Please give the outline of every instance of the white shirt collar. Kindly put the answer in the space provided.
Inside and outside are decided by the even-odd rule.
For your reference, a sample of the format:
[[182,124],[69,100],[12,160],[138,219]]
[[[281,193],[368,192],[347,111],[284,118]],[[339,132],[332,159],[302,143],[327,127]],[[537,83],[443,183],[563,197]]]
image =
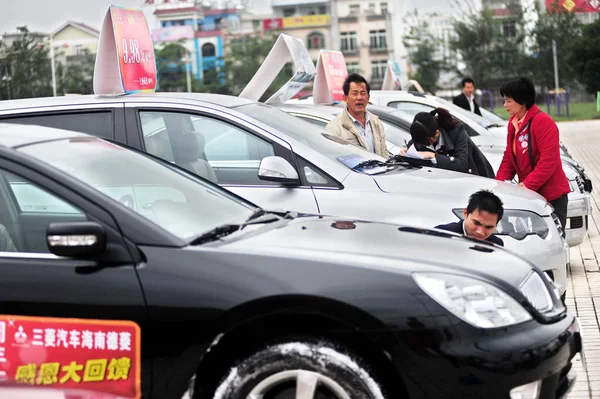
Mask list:
[[[357,122],[362,124],[362,123],[352,116],[346,107],[345,111],[349,117],[350,117],[354,124],[355,123]],[[369,121],[369,115],[367,111],[365,109],[365,128]]]

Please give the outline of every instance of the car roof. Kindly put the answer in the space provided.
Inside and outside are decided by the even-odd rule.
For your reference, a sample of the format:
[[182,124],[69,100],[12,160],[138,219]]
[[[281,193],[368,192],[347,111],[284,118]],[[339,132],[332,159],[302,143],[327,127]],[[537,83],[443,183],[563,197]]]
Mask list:
[[0,123],[0,146],[8,148],[15,148],[21,146],[42,142],[81,137],[94,137],[89,135],[61,129],[33,125],[29,125],[6,123]]
[[47,106],[76,105],[81,105],[93,103],[127,102],[131,101],[136,102],[151,102],[160,99],[171,100],[200,101],[220,105],[228,108],[253,103],[256,101],[235,96],[207,93],[186,93],[156,92],[154,93],[145,93],[117,96],[103,96],[89,95],[48,97],[24,99],[0,101],[0,110],[31,108]]

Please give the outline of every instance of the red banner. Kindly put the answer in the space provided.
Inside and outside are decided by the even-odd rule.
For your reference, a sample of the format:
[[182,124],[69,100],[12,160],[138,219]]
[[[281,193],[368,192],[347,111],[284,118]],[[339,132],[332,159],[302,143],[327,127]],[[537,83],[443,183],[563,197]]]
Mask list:
[[13,381],[22,384],[69,389],[82,389],[116,395],[126,398],[139,398],[141,394],[141,352],[140,329],[137,324],[129,321],[116,321],[15,316],[0,315],[0,380]]
[[145,18],[142,11],[111,6],[112,20],[114,35],[122,78],[123,85],[125,93],[130,93],[140,91],[153,90],[156,86],[156,66],[155,62],[152,38]]
[[348,74],[344,57],[341,52],[329,51],[321,51],[321,55],[325,72],[328,85],[333,101],[343,101],[344,92],[343,91],[343,83]]
[[274,18],[272,19],[267,19],[263,20],[263,30],[270,30],[281,29],[283,26],[283,19],[281,18]]
[[562,11],[565,10],[569,12],[588,13],[593,13],[600,12],[600,0],[546,0],[546,8],[548,12],[552,12],[556,6],[558,11]]

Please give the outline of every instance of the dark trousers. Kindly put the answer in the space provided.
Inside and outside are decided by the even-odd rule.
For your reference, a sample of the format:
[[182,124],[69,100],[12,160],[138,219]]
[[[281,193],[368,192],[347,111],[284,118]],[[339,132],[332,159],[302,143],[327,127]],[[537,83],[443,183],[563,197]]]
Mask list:
[[565,237],[565,232],[567,215],[568,195],[564,193],[564,195],[555,200],[549,202],[554,208],[554,213],[558,218],[561,223],[563,232],[563,237]]

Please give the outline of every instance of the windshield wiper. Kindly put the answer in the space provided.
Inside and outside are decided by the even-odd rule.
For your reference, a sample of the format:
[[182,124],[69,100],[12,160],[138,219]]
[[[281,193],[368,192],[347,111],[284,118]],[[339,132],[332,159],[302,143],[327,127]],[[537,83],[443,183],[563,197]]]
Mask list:
[[237,231],[241,231],[245,227],[249,225],[268,223],[279,220],[286,219],[294,219],[298,214],[294,212],[274,211],[268,211],[262,208],[258,208],[253,214],[248,217],[244,223],[238,224],[226,224],[215,228],[201,235],[190,242],[190,245],[200,245],[210,241],[214,241]]
[[394,155],[388,159],[386,163],[393,166],[401,166],[408,169],[417,168],[424,166],[433,166],[432,162],[429,160],[412,158],[399,155]]
[[362,168],[373,168],[379,166],[386,166],[386,164],[385,163],[378,160],[366,160],[368,161],[363,161],[353,167],[352,169],[355,170]]

